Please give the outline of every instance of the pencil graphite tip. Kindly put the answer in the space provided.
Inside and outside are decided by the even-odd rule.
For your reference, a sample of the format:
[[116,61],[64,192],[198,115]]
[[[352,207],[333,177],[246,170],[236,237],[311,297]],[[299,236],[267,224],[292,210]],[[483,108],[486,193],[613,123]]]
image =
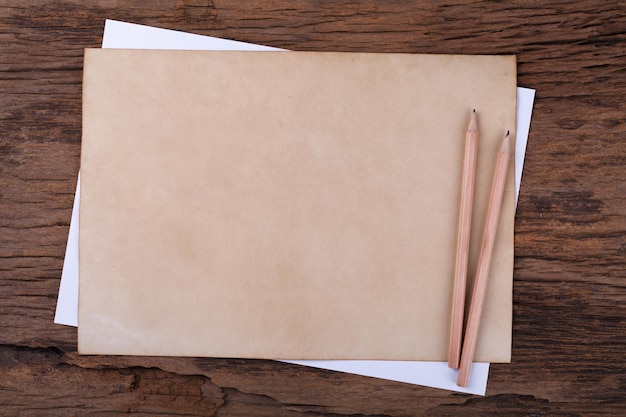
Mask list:
[[475,109],[474,109],[471,114],[470,120],[468,128],[468,132],[476,132],[478,131],[477,120],[477,115]]
[[510,133],[508,130],[506,134],[504,137],[501,148],[501,152],[509,152],[510,144]]

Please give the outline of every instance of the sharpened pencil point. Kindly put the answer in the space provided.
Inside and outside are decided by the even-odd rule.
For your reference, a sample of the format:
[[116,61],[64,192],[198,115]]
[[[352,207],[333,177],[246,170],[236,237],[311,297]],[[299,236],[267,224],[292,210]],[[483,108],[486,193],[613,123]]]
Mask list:
[[511,147],[510,133],[508,130],[502,141],[502,144],[500,150],[501,153],[505,152],[509,152],[510,147]]
[[478,131],[477,118],[477,114],[474,109],[471,114],[470,121],[467,132],[474,132],[474,133]]

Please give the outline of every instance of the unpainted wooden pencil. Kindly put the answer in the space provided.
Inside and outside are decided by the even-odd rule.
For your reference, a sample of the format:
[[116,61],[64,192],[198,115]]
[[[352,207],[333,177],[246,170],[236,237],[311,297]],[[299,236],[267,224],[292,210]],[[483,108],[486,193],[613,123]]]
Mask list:
[[474,282],[461,356],[460,367],[457,380],[457,385],[463,387],[468,386],[471,365],[473,361],[481,316],[485,295],[495,239],[498,225],[510,158],[511,148],[509,133],[507,131],[498,155],[491,191],[477,267]]
[[459,367],[463,328],[467,270],[468,266],[471,225],[476,167],[476,161],[478,141],[478,126],[475,108],[471,113],[469,125],[466,134],[462,178],[457,240],[452,303],[452,312],[448,356],[448,366],[455,369]]

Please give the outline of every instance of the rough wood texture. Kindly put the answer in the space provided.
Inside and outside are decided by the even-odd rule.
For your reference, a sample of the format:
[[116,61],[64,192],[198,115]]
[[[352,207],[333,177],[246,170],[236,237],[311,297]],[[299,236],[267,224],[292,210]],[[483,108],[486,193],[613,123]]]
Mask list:
[[[626,3],[615,1],[531,1],[494,2],[463,0],[435,2],[377,1],[152,1],[140,6],[119,0],[77,1],[34,1],[4,0],[0,2],[0,415],[30,416],[114,415],[132,411],[140,415],[296,415],[472,416],[485,415],[530,416],[626,415],[626,120]],[[105,17],[298,50],[375,51],[426,53],[517,54],[520,85],[538,89],[517,215],[514,302],[513,364],[493,365],[486,398],[266,361],[178,358],[89,357],[76,355],[76,330],[52,324],[80,156],[82,48],[99,46]]]

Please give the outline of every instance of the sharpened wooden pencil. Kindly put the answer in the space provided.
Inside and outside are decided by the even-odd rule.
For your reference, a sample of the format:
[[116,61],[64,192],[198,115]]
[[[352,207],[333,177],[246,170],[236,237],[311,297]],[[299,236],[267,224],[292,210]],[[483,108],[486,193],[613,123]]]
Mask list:
[[460,367],[457,380],[457,385],[463,387],[468,386],[471,365],[473,361],[481,316],[485,295],[495,239],[499,220],[511,151],[509,132],[507,132],[498,155],[491,191],[482,240],[471,299],[461,356]]
[[477,115],[475,109],[471,113],[469,125],[466,134],[461,187],[461,192],[458,227],[455,268],[454,273],[454,282],[452,302],[452,314],[451,321],[448,358],[448,366],[455,369],[459,367],[463,328],[467,270],[468,266],[470,237],[475,179],[478,133]]

